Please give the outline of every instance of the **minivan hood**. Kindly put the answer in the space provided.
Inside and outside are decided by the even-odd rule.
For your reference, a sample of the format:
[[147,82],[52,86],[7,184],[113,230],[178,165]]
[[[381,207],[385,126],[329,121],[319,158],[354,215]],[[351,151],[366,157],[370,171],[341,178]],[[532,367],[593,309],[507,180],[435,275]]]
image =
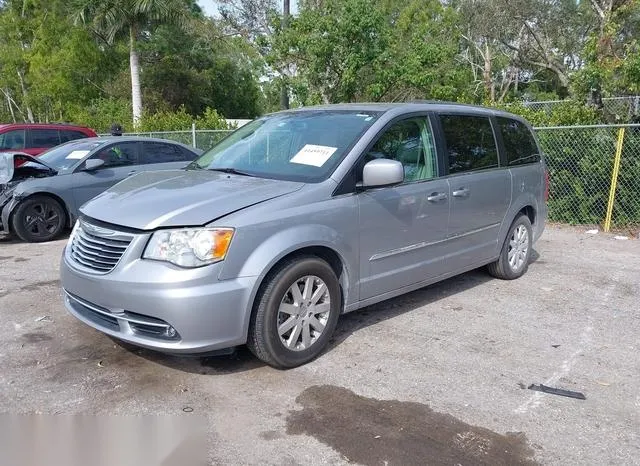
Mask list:
[[170,171],[142,172],[117,184],[82,206],[79,211],[86,216],[109,223],[138,229],[147,230],[163,227],[192,226],[203,225],[233,212],[267,200],[293,192],[301,188],[304,183],[268,179],[203,170],[174,170]]

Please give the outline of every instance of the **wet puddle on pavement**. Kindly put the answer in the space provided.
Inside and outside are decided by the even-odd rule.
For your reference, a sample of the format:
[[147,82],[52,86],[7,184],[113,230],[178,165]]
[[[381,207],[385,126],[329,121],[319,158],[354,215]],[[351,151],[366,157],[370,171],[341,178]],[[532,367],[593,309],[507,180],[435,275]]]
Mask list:
[[328,385],[311,387],[302,392],[295,401],[302,406],[302,410],[290,412],[287,421],[287,435],[307,434],[335,449],[350,461],[366,465],[395,465],[418,464],[442,465],[534,465],[533,452],[528,446],[526,437],[520,433],[501,435],[484,428],[469,425],[447,414],[435,412],[424,404],[391,400],[380,400],[362,397],[347,389]]

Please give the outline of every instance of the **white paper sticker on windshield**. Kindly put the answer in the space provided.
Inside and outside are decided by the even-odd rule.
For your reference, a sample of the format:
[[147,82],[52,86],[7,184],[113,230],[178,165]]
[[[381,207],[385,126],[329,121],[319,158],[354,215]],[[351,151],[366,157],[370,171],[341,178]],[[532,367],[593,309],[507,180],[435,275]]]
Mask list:
[[70,152],[66,157],[66,159],[81,159],[89,153],[89,151],[87,150],[77,150]]
[[295,163],[315,166],[320,168],[330,158],[337,149],[336,147],[323,146],[307,144],[289,161]]

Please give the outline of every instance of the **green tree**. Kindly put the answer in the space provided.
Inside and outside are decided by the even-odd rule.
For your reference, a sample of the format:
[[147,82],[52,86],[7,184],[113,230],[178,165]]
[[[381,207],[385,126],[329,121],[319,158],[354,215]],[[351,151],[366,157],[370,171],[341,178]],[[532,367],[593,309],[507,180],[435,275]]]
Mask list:
[[[581,54],[584,64],[576,74],[573,80],[574,92],[581,97],[588,97],[595,105],[599,105],[599,101],[602,95],[616,95],[640,92],[640,76],[638,72],[640,60],[640,43],[638,39],[640,32],[640,2],[633,0],[591,0],[590,4],[593,10],[596,21]],[[629,115],[610,115],[611,120],[627,117]]]
[[131,81],[131,91],[134,127],[138,124],[143,112],[140,78],[139,58],[137,47],[139,38],[144,32],[154,28],[159,24],[184,24],[186,20],[193,11],[190,7],[190,2],[183,0],[105,0],[98,2],[94,0],[81,0],[77,15],[78,19],[87,24],[91,24],[95,33],[102,37],[107,43],[111,44],[118,38],[124,36],[128,37],[129,45]]
[[294,63],[298,73],[304,77],[310,88],[309,103],[322,102],[326,103],[353,100],[363,97],[366,88],[380,63],[385,59],[385,52],[388,48],[389,33],[384,16],[374,0],[327,0],[314,5],[309,2],[303,4],[299,16],[291,20],[288,28],[284,30],[277,25],[273,43],[274,51],[270,56],[271,63],[280,66],[284,63]]
[[72,10],[66,1],[20,0],[0,3],[0,90],[8,115],[12,120],[37,121],[49,121],[67,118],[67,111],[71,105],[86,103],[100,95],[104,80],[114,68],[113,55],[102,52],[83,28],[74,26],[69,17]]
[[460,68],[457,58],[460,35],[456,27],[457,15],[453,9],[436,0],[411,0],[402,2],[398,0],[326,0],[302,2],[299,17],[293,19],[288,30],[276,29],[273,40],[273,49],[270,59],[277,63],[293,63],[296,73],[292,86],[303,103],[375,100],[390,101],[422,98],[436,98],[456,100],[468,93],[469,71]]
[[252,118],[260,113],[260,92],[251,55],[252,49],[248,47],[242,48],[247,44],[234,38],[223,37],[214,22],[205,19],[193,23],[194,27],[185,30],[171,25],[160,26],[147,38],[139,42],[140,59],[144,69],[141,78],[145,89],[144,96],[148,112],[176,109],[183,105],[191,115],[201,115],[206,108],[215,108],[224,115],[234,118]]

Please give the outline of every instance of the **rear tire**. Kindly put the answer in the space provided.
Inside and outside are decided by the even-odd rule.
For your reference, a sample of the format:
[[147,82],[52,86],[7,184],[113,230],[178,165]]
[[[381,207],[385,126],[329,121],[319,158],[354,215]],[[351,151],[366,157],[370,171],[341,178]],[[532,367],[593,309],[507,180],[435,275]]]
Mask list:
[[528,217],[521,213],[512,223],[497,261],[488,265],[487,270],[494,277],[505,280],[511,280],[519,278],[526,273],[531,256],[532,246],[532,226]]
[[325,348],[335,329],[342,308],[340,286],[335,273],[326,262],[314,256],[305,256],[289,259],[268,275],[257,297],[250,323],[247,345],[255,356],[270,366],[281,369],[291,368],[305,364],[319,355]]
[[52,197],[37,195],[26,199],[19,204],[12,214],[11,218],[12,230],[21,240],[28,242],[45,242],[50,241],[58,237],[64,229],[66,224],[66,213],[62,205]]

